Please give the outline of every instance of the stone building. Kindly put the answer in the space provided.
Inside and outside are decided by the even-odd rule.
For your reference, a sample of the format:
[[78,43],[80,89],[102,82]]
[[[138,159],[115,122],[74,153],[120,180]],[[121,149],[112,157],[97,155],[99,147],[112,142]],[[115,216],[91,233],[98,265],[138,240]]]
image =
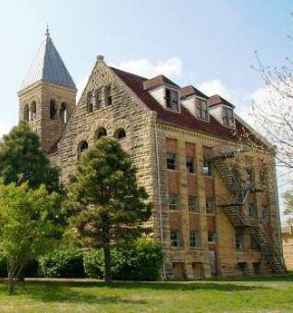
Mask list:
[[293,226],[289,225],[282,227],[282,241],[284,254],[284,258],[287,269],[291,271],[293,270]]
[[153,220],[154,236],[165,244],[166,259],[162,271],[163,277],[176,279],[200,277],[253,274],[285,271],[282,250],[273,151],[269,144],[234,113],[234,105],[217,95],[210,98],[191,85],[182,88],[163,75],[148,79],[108,66],[102,56],[98,57],[78,104],[75,103],[76,87],[53,43],[48,31],[19,93],[19,119],[27,121],[40,136],[42,146],[53,162],[59,165],[62,171],[61,180],[66,183],[70,174],[74,172],[79,155],[92,146],[102,136],[115,137],[130,155],[138,170],[138,180],[146,189],[155,205]]

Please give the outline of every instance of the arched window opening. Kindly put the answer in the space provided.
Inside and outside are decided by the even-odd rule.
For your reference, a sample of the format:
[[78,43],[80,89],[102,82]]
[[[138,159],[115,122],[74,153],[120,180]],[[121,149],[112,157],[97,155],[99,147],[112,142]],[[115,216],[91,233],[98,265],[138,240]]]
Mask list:
[[88,143],[85,141],[81,141],[83,142],[80,142],[78,150],[79,154],[80,154],[84,152],[88,149]]
[[57,112],[56,103],[54,100],[51,100],[50,103],[50,119],[54,120],[56,117]]
[[60,118],[63,123],[66,124],[68,120],[68,115],[66,103],[63,102],[61,105],[60,114]]
[[31,121],[35,121],[36,119],[36,103],[37,102],[33,101],[30,106],[30,112],[29,116],[30,114],[29,119]]
[[116,130],[114,137],[120,140],[121,139],[125,138],[126,137],[126,133],[124,129],[123,128],[119,128],[121,129]]
[[23,114],[23,119],[28,122],[29,121],[29,117],[30,113],[29,112],[29,108],[28,104],[25,104]]
[[107,136],[107,132],[105,128],[103,127],[99,127],[101,128],[98,128],[96,132],[95,139],[101,139],[99,138],[103,137]]
[[93,100],[93,94],[92,92],[88,92],[87,97],[87,112],[89,113],[93,112],[93,104],[94,106],[93,102],[94,98]]

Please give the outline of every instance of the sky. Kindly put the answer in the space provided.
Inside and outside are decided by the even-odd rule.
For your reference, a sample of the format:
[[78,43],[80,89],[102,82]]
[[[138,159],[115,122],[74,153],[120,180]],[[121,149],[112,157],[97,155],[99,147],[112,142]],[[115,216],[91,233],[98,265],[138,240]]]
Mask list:
[[0,0],[0,37],[1,41],[0,60],[0,88],[1,92],[0,137],[18,123],[18,99],[17,94],[42,41],[48,24],[52,40],[77,86],[80,94],[95,63],[97,55],[103,55],[107,64],[150,78],[159,74],[164,74],[182,87],[191,84],[209,95],[218,93],[236,106],[236,112],[250,123],[251,99],[255,97],[262,97],[265,85],[259,73],[250,67],[256,64],[255,50],[263,63],[271,66],[281,67],[292,53],[293,42],[287,35],[293,36],[292,0],[150,0],[146,1],[136,0],[21,0]]

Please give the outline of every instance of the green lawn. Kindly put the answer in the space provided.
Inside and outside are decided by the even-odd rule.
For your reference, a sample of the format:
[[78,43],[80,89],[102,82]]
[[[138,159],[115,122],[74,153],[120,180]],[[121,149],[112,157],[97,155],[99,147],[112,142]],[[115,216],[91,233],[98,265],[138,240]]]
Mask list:
[[133,283],[114,283],[110,287],[98,282],[42,282],[28,281],[24,284],[20,283],[16,286],[16,293],[12,296],[7,295],[7,282],[0,281],[0,312],[18,312],[22,313],[33,312],[41,313],[46,312],[120,312],[124,313],[129,312],[207,312],[267,312],[271,313],[278,312],[293,312],[293,274],[280,276],[266,277],[255,277],[236,280],[221,280],[178,282]]

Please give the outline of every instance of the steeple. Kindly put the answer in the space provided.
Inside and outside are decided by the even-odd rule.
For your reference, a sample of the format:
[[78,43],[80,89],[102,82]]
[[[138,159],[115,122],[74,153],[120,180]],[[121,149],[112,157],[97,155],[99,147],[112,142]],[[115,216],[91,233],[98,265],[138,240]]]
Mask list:
[[38,133],[42,148],[49,153],[52,151],[52,147],[56,147],[58,141],[62,135],[66,126],[76,107],[76,95],[77,89],[71,77],[62,60],[53,43],[47,26],[45,37],[41,44],[36,57],[32,64],[27,76],[23,82],[22,87],[18,94],[19,98],[19,119],[27,121],[31,128]]
[[33,62],[27,75],[22,84],[21,89],[22,90],[42,80],[46,82],[71,88],[76,88],[75,84],[68,71],[57,50],[56,49],[50,36],[48,27],[47,25],[46,33],[44,38],[41,44],[36,57]]

